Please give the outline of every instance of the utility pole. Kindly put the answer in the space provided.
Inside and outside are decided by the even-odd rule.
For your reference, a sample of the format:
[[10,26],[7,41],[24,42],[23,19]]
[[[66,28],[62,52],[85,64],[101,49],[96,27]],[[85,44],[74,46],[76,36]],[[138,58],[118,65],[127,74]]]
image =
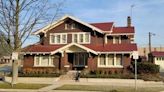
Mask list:
[[151,36],[155,36],[155,34],[150,32],[149,33],[149,53],[151,53]]

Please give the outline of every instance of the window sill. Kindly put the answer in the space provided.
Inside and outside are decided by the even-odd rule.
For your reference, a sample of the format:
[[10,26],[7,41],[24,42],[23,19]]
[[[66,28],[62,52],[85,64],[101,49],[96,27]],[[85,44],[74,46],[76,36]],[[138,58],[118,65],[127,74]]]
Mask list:
[[98,68],[122,68],[124,67],[119,65],[117,66],[98,66]]

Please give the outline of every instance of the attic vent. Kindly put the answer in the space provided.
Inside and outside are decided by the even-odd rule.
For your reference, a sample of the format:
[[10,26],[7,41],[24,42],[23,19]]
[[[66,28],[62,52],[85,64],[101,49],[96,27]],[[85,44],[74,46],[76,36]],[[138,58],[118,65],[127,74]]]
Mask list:
[[65,23],[65,30],[75,29],[76,28],[76,24],[74,23]]

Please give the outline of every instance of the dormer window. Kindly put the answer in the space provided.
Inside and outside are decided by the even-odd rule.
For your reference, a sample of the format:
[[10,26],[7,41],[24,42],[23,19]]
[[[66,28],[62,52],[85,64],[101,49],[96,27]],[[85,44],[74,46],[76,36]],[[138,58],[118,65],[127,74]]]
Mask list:
[[71,23],[65,23],[65,30],[75,29],[76,28],[76,24],[74,23],[69,24]]
[[72,23],[71,25],[71,29],[75,29],[76,27],[75,23]]
[[65,23],[65,30],[71,29],[70,28],[70,27],[69,23]]

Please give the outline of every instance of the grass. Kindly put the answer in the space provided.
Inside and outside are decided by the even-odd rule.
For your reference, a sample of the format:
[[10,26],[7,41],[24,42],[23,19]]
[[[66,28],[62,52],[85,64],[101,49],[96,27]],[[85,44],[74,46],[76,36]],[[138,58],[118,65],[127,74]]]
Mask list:
[[[134,90],[135,92],[134,87],[128,87],[130,86],[124,87],[126,86],[122,87],[124,86],[114,86],[100,85],[64,85],[60,87],[59,87],[53,90],[71,90],[86,91],[95,91],[110,92],[134,92]],[[138,88],[137,92],[158,92],[164,90],[164,87],[148,87],[142,88],[144,87],[138,87]]]
[[14,87],[10,86],[12,85],[8,83],[0,83],[0,89],[37,89],[48,86],[50,84],[29,84],[19,83],[14,85]]

